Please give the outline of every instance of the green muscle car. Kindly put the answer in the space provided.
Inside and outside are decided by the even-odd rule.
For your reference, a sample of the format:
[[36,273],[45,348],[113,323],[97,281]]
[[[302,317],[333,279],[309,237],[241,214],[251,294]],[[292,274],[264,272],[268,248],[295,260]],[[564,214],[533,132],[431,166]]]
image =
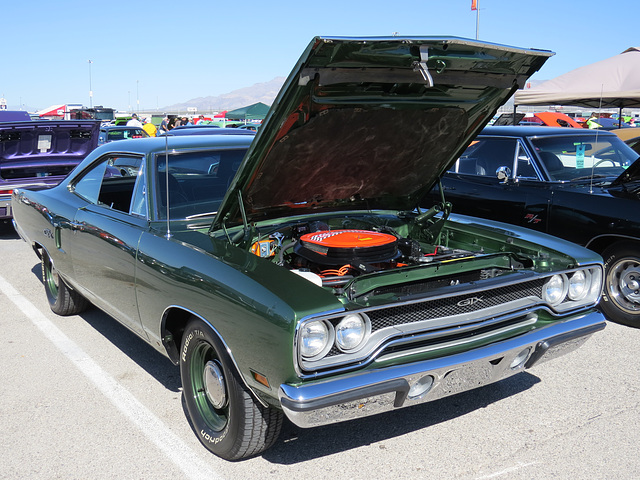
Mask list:
[[429,209],[417,209],[419,202],[499,108],[552,54],[547,51],[526,50],[456,38],[390,38],[314,38],[288,78],[257,135],[179,136],[115,142],[97,148],[57,187],[43,191],[15,190],[12,199],[16,229],[41,258],[44,286],[53,312],[74,315],[93,303],[180,365],[185,406],[195,433],[209,451],[231,461],[256,455],[276,442],[285,414],[297,426],[310,427],[369,415],[444,397],[492,383],[575,348],[606,324],[597,307],[602,285],[602,259],[586,249],[546,235],[505,224],[456,215],[444,196]]

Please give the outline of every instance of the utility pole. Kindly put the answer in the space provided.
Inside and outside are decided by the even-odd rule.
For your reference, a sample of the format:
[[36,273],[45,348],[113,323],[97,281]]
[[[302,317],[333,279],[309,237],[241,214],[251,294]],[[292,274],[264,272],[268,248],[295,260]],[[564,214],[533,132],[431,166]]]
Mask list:
[[90,108],[92,108],[92,99],[93,95],[92,88],[91,67],[91,66],[93,62],[90,60],[88,60],[89,68],[89,92]]

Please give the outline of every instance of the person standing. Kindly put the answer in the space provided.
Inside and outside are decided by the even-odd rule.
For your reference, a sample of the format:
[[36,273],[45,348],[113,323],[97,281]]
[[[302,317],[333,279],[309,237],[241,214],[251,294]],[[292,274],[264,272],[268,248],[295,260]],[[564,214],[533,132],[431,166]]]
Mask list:
[[132,113],[132,118],[127,122],[126,126],[132,126],[136,127],[143,128],[143,124],[138,120],[138,117],[136,113]]
[[157,133],[157,129],[153,123],[151,122],[149,118],[146,118],[143,127],[142,127],[145,132],[151,137],[155,137]]
[[169,127],[168,126],[169,120],[168,116],[165,115],[160,125],[160,134],[164,134],[168,132],[169,131]]
[[599,116],[594,112],[593,111],[591,115],[588,119],[586,123],[588,128],[591,129],[596,129],[601,127],[601,126],[598,122]]

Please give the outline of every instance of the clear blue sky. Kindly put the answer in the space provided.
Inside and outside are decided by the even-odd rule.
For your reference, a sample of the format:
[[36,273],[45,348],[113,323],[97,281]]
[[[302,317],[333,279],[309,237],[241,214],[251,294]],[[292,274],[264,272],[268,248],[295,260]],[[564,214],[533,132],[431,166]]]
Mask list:
[[[139,99],[141,109],[152,109],[200,97],[215,96],[288,74],[303,50],[314,36],[389,36],[395,33],[404,36],[444,35],[476,38],[476,14],[471,9],[471,0],[416,0],[409,2],[370,0],[325,0],[321,2],[236,0],[113,1],[69,0],[20,0],[0,3],[0,27],[4,44],[0,58],[0,97],[6,98],[9,108],[42,109],[55,104],[82,103],[88,106],[90,81],[94,104],[125,110]],[[611,0],[607,2],[591,0],[478,0],[480,8],[479,39],[519,47],[548,49],[557,52],[535,76],[534,80],[547,80],[579,67],[610,57],[640,43],[638,28],[640,0]]]

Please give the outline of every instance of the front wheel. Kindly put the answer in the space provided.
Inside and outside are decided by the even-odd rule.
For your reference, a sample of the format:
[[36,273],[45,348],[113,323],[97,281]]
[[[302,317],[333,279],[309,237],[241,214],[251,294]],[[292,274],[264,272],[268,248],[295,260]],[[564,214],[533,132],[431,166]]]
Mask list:
[[205,322],[194,318],[188,324],[184,332],[180,354],[180,368],[183,390],[183,399],[194,431],[203,445],[215,455],[228,460],[239,460],[256,455],[267,449],[276,441],[282,425],[283,413],[273,408],[266,408],[254,398],[242,381],[228,356],[222,343]]
[[69,287],[59,275],[51,259],[47,253],[43,250],[41,260],[42,278],[50,307],[53,312],[61,316],[74,315],[80,313],[86,309],[89,303],[84,297]]
[[605,281],[601,306],[605,315],[614,322],[637,328],[640,328],[640,248],[637,244],[626,242],[611,245],[602,253],[605,261]]

